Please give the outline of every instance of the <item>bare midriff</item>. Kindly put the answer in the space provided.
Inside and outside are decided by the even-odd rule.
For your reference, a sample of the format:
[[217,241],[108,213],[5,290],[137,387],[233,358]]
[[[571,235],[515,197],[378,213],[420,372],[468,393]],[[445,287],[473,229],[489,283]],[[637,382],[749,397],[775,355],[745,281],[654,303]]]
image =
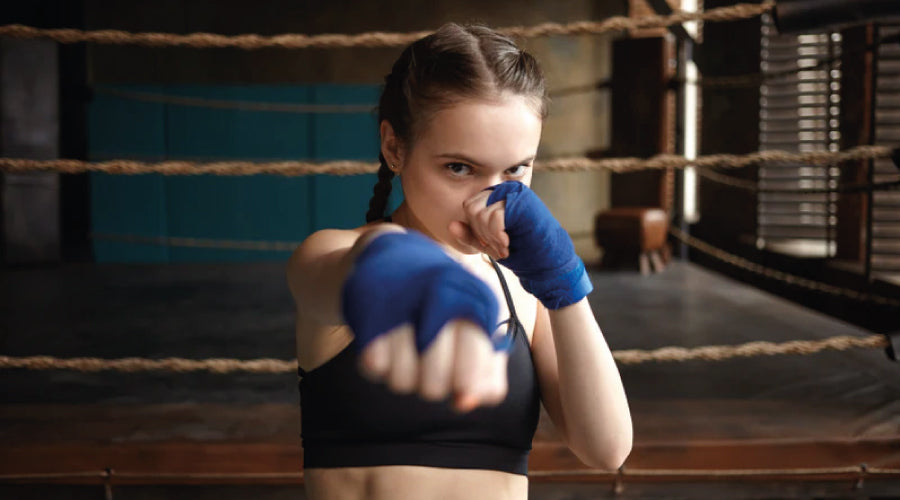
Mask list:
[[405,499],[430,500],[480,499],[491,500],[525,500],[528,495],[528,481],[526,476],[498,471],[467,469],[452,469],[416,466],[380,466],[376,467],[362,467],[307,469],[304,474],[304,479],[307,496],[312,500],[384,500]]

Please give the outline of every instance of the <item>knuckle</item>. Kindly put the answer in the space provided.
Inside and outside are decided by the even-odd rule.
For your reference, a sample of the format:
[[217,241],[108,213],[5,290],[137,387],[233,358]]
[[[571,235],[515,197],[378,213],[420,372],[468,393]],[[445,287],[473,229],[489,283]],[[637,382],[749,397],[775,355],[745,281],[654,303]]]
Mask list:
[[368,349],[362,353],[360,360],[360,365],[365,372],[371,376],[380,378],[384,376],[389,367],[386,357],[380,352],[373,349]]
[[487,382],[484,395],[485,401],[491,404],[498,404],[504,400],[508,389],[505,379],[505,377],[494,376]]
[[449,393],[449,389],[445,381],[432,380],[423,382],[419,390],[420,396],[427,400],[438,401],[446,398]]
[[472,391],[476,382],[476,381],[469,371],[457,366],[457,373],[453,381],[453,390],[460,393],[467,393]]
[[506,387],[499,387],[493,391],[491,395],[490,400],[492,404],[497,405],[501,403],[505,400],[507,393]]
[[398,393],[405,394],[411,393],[415,388],[413,381],[408,377],[404,376],[401,374],[392,374],[388,381],[388,385],[390,389]]
[[360,360],[363,371],[370,376],[377,377],[381,377],[384,372],[384,368],[382,364],[371,355],[364,355]]

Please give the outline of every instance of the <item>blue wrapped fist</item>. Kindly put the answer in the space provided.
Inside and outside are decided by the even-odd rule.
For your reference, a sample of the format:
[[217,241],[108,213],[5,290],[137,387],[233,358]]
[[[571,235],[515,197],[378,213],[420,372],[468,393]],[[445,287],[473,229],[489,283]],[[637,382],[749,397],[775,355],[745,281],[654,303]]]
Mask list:
[[525,289],[536,297],[549,309],[557,309],[576,303],[588,295],[593,288],[583,263],[576,253],[570,237],[552,215],[549,210],[532,190],[519,181],[507,181],[491,188],[492,192],[488,198],[487,206],[505,199],[505,229],[509,237],[509,256],[499,261],[515,273]]

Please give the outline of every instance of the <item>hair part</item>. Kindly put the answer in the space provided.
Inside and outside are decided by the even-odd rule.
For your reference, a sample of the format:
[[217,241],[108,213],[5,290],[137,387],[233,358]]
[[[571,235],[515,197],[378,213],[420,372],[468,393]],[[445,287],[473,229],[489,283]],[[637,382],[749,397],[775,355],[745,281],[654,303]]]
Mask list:
[[[518,47],[513,40],[485,26],[449,23],[442,26],[435,32],[414,42],[405,48],[386,77],[378,108],[378,124],[386,120],[391,126],[397,138],[407,151],[413,147],[418,135],[436,112],[464,99],[483,99],[492,100],[509,93],[533,100],[536,112],[542,120],[548,115],[549,103],[544,78],[540,68],[533,56]],[[394,176],[383,155],[378,155],[381,163],[366,218],[368,223],[383,217],[391,190],[391,181]]]

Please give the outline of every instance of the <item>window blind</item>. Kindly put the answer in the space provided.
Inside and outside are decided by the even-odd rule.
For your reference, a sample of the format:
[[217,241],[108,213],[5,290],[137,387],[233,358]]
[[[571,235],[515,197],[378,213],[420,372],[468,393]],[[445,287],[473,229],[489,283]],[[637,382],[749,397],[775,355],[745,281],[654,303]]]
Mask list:
[[[839,147],[840,77],[840,34],[830,33],[803,35],[784,35],[777,33],[770,16],[764,16],[762,24],[761,71],[766,77],[760,88],[760,150],[777,150],[797,152],[816,151],[837,151]],[[809,194],[788,192],[789,190],[837,187],[839,172],[836,166],[814,166],[783,162],[762,164],[759,169],[757,205],[757,243],[777,251],[799,255],[830,256],[835,252],[834,230],[836,223],[837,195],[832,193]]]
[[[761,72],[766,76],[760,88],[760,150],[781,150],[795,152],[820,151],[835,151],[839,150],[840,62],[841,39],[838,33],[791,35],[777,34],[770,16],[764,16],[762,24],[761,55]],[[757,244],[774,250],[797,255],[826,257],[834,255],[837,195],[833,193],[793,193],[789,190],[837,187],[839,171],[836,166],[814,166],[784,162],[762,164],[759,169],[757,204]]]
[[[900,43],[892,42],[879,44],[878,51],[875,114],[875,140],[877,144],[900,146]],[[875,191],[873,195],[872,228],[872,247],[871,264],[873,274],[900,280],[900,191]],[[894,181],[900,178],[900,172],[889,159],[881,159],[874,162],[873,181],[877,183]],[[900,33],[900,24],[879,26],[878,38],[882,39]]]

